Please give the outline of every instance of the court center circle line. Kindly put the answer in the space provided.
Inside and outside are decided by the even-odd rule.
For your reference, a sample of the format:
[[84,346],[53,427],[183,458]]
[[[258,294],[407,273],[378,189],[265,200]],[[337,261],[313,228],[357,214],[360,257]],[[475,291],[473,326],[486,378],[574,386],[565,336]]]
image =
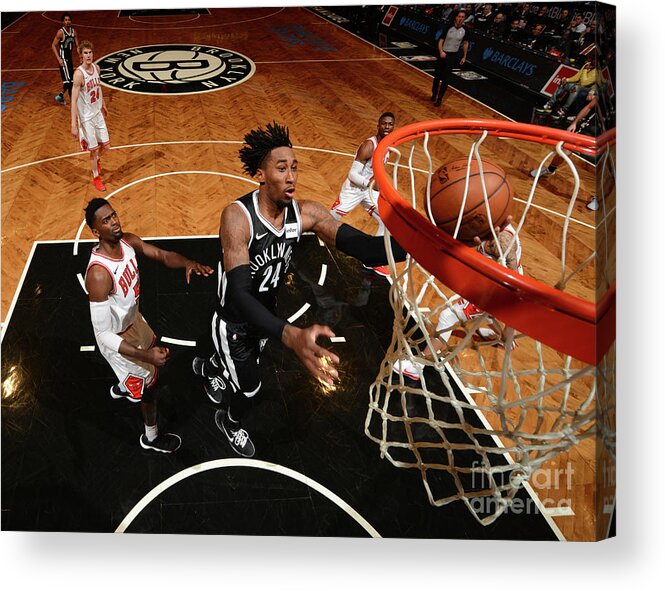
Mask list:
[[337,495],[316,481],[296,471],[281,465],[260,460],[244,459],[235,459],[221,459],[209,461],[186,468],[175,474],[156,486],[135,505],[116,528],[115,533],[124,533],[141,511],[160,494],[175,484],[191,476],[210,470],[221,468],[243,467],[264,470],[284,475],[304,484],[313,489],[331,501],[344,511],[375,539],[382,537],[372,525],[347,503]]
[[[200,18],[201,14],[196,14],[192,16],[194,17],[185,20],[175,21],[163,23],[165,25],[171,25],[175,24],[191,22]],[[128,17],[130,21],[135,22],[142,24],[152,24],[158,26],[160,26],[162,23],[145,21],[138,20],[138,19],[131,15]],[[157,15],[152,18],[165,18]]]
[[[217,23],[205,25],[178,27],[165,27],[158,29],[161,31],[172,29],[182,30],[183,29],[195,29],[232,26],[269,18],[285,10],[285,8],[283,7],[274,12],[255,18],[223,23]],[[78,23],[72,23],[76,26],[73,28],[84,28],[110,30],[146,31],[156,31],[152,28],[128,27],[111,27],[105,26],[89,25]],[[41,13],[42,18],[53,23],[61,24],[62,22],[46,16],[46,11]]]

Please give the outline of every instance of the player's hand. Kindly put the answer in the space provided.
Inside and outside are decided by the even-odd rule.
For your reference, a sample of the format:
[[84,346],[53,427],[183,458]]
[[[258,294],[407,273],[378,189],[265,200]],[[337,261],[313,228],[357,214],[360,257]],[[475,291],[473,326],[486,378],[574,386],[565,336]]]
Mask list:
[[334,333],[328,326],[315,325],[302,329],[289,324],[283,329],[282,340],[285,345],[294,351],[308,371],[315,377],[329,386],[334,386],[338,373],[335,365],[339,363],[339,357],[330,351],[318,345],[316,341],[319,336],[335,337]]
[[460,60],[460,65],[463,65],[465,63],[466,59],[467,58],[463,57]]
[[61,67],[64,66],[64,62],[63,59],[59,58],[58,57],[58,62]]
[[186,281],[189,285],[192,273],[198,275],[202,275],[206,277],[214,273],[214,271],[212,268],[202,264],[195,261],[188,261],[188,262],[185,268],[186,277]]
[[163,347],[156,346],[151,348],[146,352],[148,357],[147,361],[153,365],[157,367],[163,367],[167,362],[170,356],[170,349]]
[[105,119],[108,118],[108,110],[105,104],[103,104],[101,110],[102,114]]
[[76,124],[72,124],[71,128],[70,132],[71,131],[72,136],[78,140],[79,138],[78,127]]
[[573,122],[568,126],[567,131],[573,133],[575,132],[577,127],[577,123],[575,122]]
[[[508,225],[512,224],[512,215],[508,215],[506,219],[501,226],[494,226],[494,230],[497,237],[505,230]],[[478,247],[484,242],[479,236],[474,236],[473,239],[474,244]]]
[[445,51],[441,51],[440,53],[440,57],[443,59],[445,59],[447,55]]

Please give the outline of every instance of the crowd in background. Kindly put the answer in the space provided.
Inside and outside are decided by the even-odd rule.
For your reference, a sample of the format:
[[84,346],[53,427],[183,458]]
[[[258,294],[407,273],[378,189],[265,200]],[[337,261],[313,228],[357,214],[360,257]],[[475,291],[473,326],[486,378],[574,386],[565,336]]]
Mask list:
[[412,5],[408,8],[424,13],[445,25],[451,23],[458,11],[463,9],[466,13],[464,25],[467,30],[487,35],[546,54],[561,61],[573,64],[583,62],[585,53],[596,41],[597,21],[594,2],[572,2],[559,5],[557,4],[504,3]]

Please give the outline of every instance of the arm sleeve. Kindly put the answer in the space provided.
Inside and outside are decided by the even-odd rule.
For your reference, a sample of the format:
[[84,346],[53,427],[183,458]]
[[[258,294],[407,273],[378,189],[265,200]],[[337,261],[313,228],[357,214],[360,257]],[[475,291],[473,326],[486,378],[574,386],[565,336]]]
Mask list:
[[360,161],[354,160],[348,175],[348,179],[355,185],[361,187],[365,189],[369,187],[369,180],[362,176],[362,172],[364,165]]
[[95,336],[98,343],[105,346],[110,349],[117,352],[123,339],[112,331],[112,327],[110,305],[110,301],[106,300],[102,302],[90,302],[90,309],[91,319]]
[[[375,267],[373,266],[386,265],[388,262],[387,255],[384,246],[384,240],[383,236],[370,236],[346,224],[341,224],[336,235],[336,248],[346,254],[358,259],[365,265]],[[394,257],[397,262],[406,260],[406,251],[391,237],[391,247]]]
[[252,283],[249,265],[241,265],[226,273],[226,293],[230,303],[242,314],[243,320],[257,328],[263,333],[280,340],[283,330],[287,323],[273,314],[259,301],[252,294]]

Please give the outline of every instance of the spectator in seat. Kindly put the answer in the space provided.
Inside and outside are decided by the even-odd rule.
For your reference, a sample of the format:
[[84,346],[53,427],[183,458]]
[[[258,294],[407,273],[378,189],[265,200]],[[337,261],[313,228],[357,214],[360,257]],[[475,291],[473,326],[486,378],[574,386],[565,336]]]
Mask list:
[[542,108],[535,111],[542,113],[551,113],[557,101],[561,100],[567,94],[564,104],[556,111],[555,117],[560,118],[566,116],[573,103],[578,99],[583,100],[594,86],[599,86],[602,82],[602,75],[596,64],[596,60],[594,55],[590,55],[581,69],[572,77],[563,79],[554,93]]
[[536,23],[532,29],[531,34],[524,39],[523,43],[527,45],[531,49],[535,51],[547,51],[550,41],[548,37],[544,35],[545,25],[542,23]]
[[511,21],[510,26],[506,33],[505,40],[515,43],[521,43],[524,39],[524,32],[520,26],[520,22],[518,18],[516,18]]
[[494,15],[491,4],[484,4],[481,11],[476,12],[474,20],[474,29],[483,32],[487,32],[493,22]]
[[505,14],[501,12],[497,12],[494,16],[492,23],[489,28],[488,32],[491,35],[498,38],[502,38],[506,35],[507,31],[507,25],[506,18]]

